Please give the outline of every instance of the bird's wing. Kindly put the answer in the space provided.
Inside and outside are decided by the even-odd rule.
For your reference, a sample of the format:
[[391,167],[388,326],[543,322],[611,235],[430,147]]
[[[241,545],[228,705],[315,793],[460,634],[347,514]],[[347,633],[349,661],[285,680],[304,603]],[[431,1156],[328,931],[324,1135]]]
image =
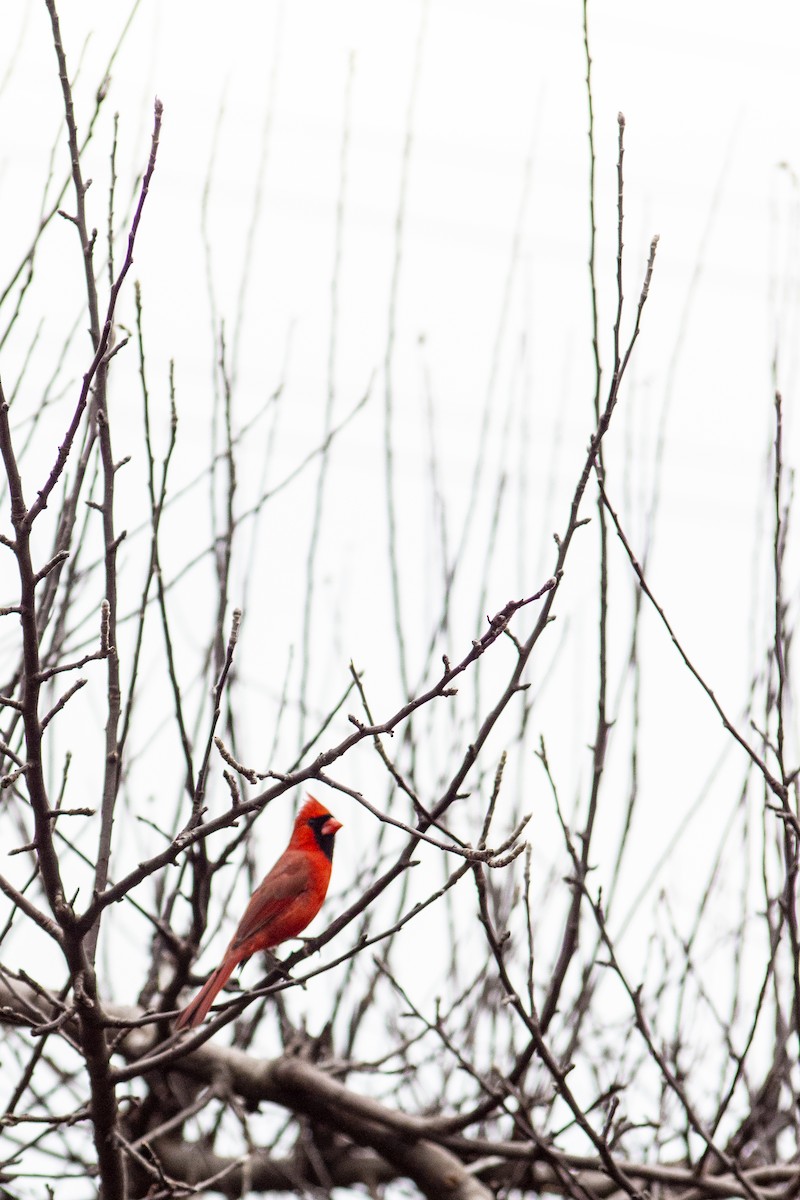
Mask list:
[[278,861],[253,894],[238,927],[231,946],[236,947],[260,935],[268,937],[271,925],[275,927],[276,941],[265,940],[262,944],[265,948],[294,935],[282,932],[284,921],[295,903],[307,894],[309,882],[309,864],[306,856],[287,851]]

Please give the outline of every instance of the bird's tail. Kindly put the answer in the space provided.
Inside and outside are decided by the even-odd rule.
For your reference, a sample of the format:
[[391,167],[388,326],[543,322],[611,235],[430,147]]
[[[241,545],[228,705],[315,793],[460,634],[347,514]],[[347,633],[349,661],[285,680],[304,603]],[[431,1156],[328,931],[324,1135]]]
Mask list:
[[202,1023],[217,995],[229,978],[238,962],[237,957],[226,955],[219,967],[213,972],[200,990],[183,1010],[177,1019],[175,1027],[176,1031],[185,1028],[193,1028]]

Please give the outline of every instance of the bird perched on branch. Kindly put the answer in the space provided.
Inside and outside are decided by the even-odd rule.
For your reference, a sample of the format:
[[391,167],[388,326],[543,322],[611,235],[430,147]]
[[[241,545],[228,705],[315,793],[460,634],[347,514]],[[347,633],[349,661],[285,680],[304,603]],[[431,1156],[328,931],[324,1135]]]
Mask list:
[[329,885],[335,836],[342,825],[317,800],[310,796],[298,812],[288,846],[253,894],[221,962],[200,990],[180,1014],[175,1025],[176,1030],[194,1027],[202,1023],[214,1000],[238,964],[244,962],[258,951],[269,950],[301,933],[319,912]]

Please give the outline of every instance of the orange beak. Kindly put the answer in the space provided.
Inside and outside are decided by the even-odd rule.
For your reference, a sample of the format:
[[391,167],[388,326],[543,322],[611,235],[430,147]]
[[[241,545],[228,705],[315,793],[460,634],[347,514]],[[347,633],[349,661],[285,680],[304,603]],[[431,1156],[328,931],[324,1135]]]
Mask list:
[[342,828],[342,823],[331,816],[325,823],[322,828],[321,833],[326,836],[335,834],[338,830]]

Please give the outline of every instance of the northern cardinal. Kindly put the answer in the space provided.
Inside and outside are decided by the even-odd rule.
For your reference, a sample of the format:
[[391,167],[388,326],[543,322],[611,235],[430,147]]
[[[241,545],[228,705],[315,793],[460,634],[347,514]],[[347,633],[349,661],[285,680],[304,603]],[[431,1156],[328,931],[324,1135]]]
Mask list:
[[175,1029],[196,1027],[203,1021],[218,993],[226,983],[236,966],[258,951],[271,949],[286,940],[296,937],[312,920],[321,908],[329,885],[335,835],[342,825],[317,800],[310,796],[298,812],[288,846],[253,894],[221,963],[178,1017]]

